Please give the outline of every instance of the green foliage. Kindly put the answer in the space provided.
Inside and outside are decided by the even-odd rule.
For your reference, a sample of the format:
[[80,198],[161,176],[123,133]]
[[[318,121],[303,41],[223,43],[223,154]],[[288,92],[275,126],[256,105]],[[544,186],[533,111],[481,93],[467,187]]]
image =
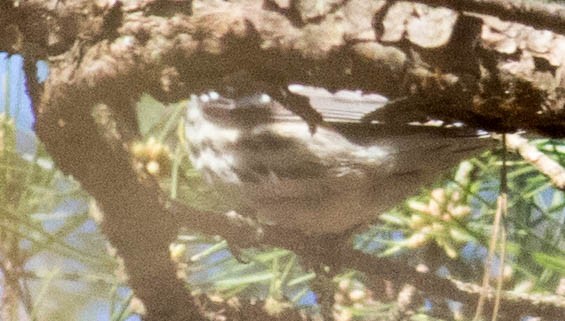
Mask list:
[[[458,277],[476,282],[477,278],[469,278],[468,264],[480,266],[484,257],[480,252],[487,247],[492,231],[492,223],[496,205],[495,201],[499,188],[499,180],[492,178],[497,176],[501,163],[500,158],[493,154],[488,154],[476,160],[462,163],[453,178],[441,184],[429,193],[424,193],[397,210],[380,217],[384,224],[376,228],[386,244],[382,254],[412,255],[414,249],[423,256],[432,248],[439,247],[446,256],[444,266],[451,266],[450,273],[465,272]],[[522,285],[526,282],[534,284],[538,291],[555,291],[559,283],[565,276],[563,265],[565,258],[565,204],[563,191],[553,188],[548,178],[540,174],[538,170],[515,155],[509,154],[508,173],[510,196],[508,215],[504,221],[507,231],[507,266],[505,266],[506,288],[511,289]],[[563,141],[555,140],[541,140],[532,143],[549,156],[563,164],[564,148]],[[446,203],[444,194],[453,195],[465,194],[466,202],[472,207],[471,214],[461,219],[460,215],[452,215],[458,210],[460,196]],[[391,240],[386,236],[399,229],[406,236],[399,240]],[[430,206],[438,202],[438,193],[443,201],[444,206]],[[462,170],[472,175],[462,180]],[[469,251],[460,251],[465,247]],[[425,208],[426,201],[430,204]],[[424,233],[427,237],[420,237]]]

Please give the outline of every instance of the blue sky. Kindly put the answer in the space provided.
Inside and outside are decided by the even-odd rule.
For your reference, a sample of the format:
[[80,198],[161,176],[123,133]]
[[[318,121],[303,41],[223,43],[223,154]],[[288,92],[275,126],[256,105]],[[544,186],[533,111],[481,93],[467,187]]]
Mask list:
[[[30,99],[26,93],[24,83],[23,60],[21,56],[17,55],[9,56],[3,52],[0,55],[0,112],[8,111],[11,116],[16,120],[18,129],[28,131],[32,131],[33,121],[33,115],[31,109]],[[38,72],[37,76],[40,81],[44,81],[48,74],[48,66],[44,61],[37,62]]]

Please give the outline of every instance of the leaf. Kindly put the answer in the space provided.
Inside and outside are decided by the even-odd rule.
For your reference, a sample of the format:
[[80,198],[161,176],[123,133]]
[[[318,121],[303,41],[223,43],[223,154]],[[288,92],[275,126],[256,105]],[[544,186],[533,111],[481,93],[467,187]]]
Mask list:
[[233,278],[229,278],[217,281],[216,285],[219,288],[228,288],[251,284],[256,283],[260,283],[271,280],[274,275],[272,272],[261,272],[248,275],[240,276]]
[[535,261],[546,268],[554,271],[561,274],[565,274],[565,257],[560,257],[540,252],[532,253]]
[[165,111],[165,106],[148,95],[143,95],[140,100],[137,107],[137,112],[139,127],[140,131],[144,136],[148,134],[152,128],[158,124],[159,120],[162,116]]

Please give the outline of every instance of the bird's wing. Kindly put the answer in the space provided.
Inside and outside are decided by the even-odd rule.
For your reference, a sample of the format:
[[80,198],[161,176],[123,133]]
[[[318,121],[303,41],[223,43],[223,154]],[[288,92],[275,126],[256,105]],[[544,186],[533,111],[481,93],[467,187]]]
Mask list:
[[364,94],[360,91],[355,91],[343,90],[333,93],[325,89],[316,87],[294,84],[287,87],[291,93],[309,98],[311,107],[321,114],[324,121],[328,123],[341,122],[361,122],[363,116],[384,106],[389,101],[386,97],[376,94]]
[[[432,141],[442,137],[447,138],[473,138],[485,136],[486,132],[472,127],[465,126],[461,123],[447,123],[437,120],[427,119],[417,110],[411,111],[412,115],[399,115],[399,122],[379,121],[365,122],[364,117],[368,114],[385,107],[389,101],[386,97],[372,93],[365,94],[360,91],[354,91],[344,90],[332,93],[325,89],[316,87],[294,84],[289,86],[289,91],[294,94],[303,96],[309,99],[311,107],[321,115],[325,124],[330,126],[351,140],[361,144],[365,143],[369,144],[374,143],[376,137],[382,140],[404,137],[408,140],[412,137],[428,138]],[[273,118],[280,120],[300,120],[300,117],[280,105],[273,107]]]

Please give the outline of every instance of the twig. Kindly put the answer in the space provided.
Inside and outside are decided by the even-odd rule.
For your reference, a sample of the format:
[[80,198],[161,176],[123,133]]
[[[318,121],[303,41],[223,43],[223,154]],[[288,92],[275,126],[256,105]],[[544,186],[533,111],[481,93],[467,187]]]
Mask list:
[[506,147],[515,151],[521,155],[524,160],[532,165],[549,178],[555,187],[561,190],[565,190],[565,169],[560,164],[543,153],[529,143],[528,140],[517,134],[506,134]]

